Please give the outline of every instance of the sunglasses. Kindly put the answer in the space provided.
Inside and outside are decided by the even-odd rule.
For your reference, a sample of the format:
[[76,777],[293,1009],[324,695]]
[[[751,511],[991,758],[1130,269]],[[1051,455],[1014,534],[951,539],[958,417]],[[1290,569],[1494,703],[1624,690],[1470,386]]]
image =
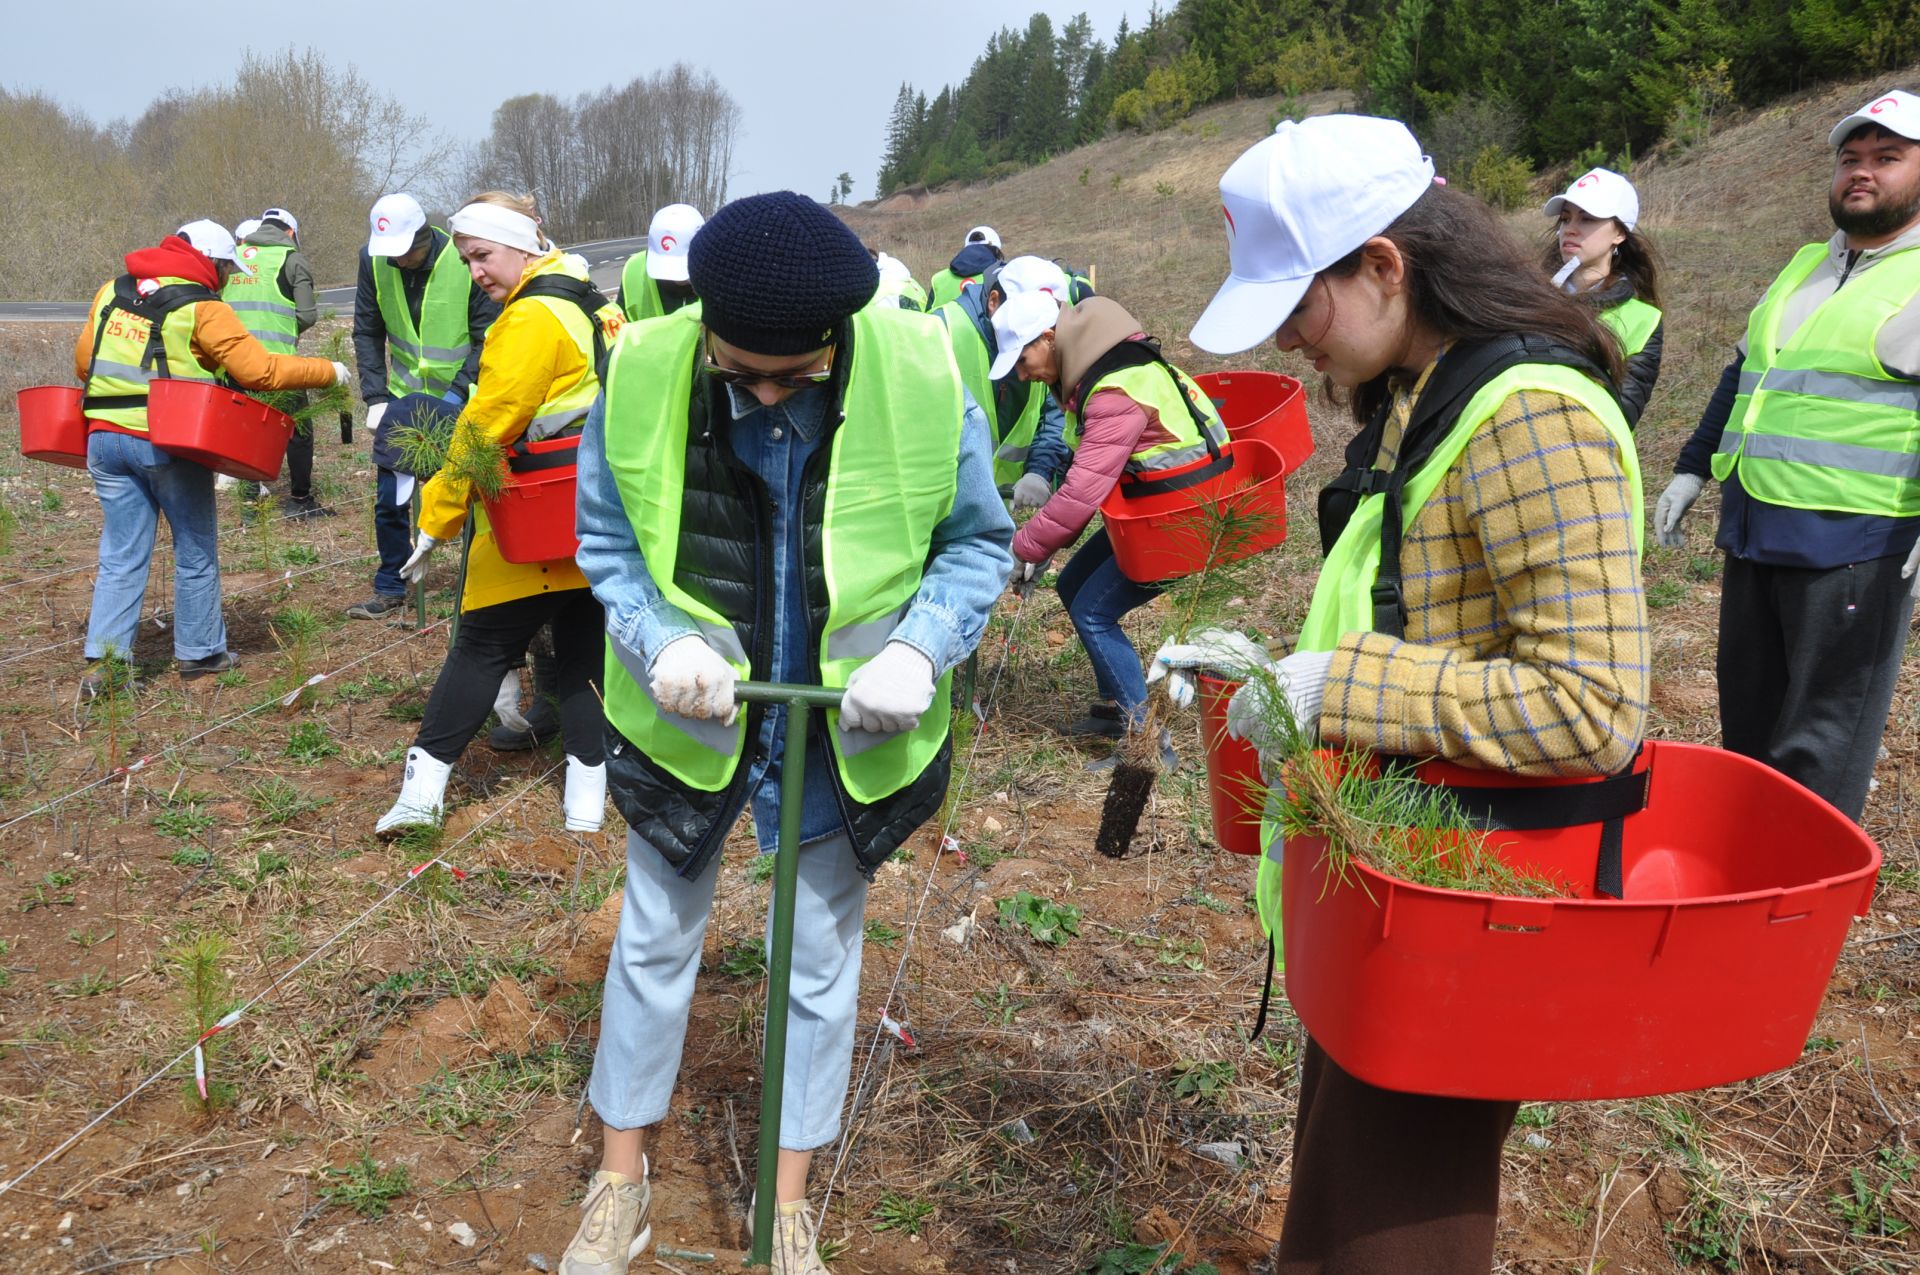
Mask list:
[[833,375],[834,347],[828,347],[828,362],[825,368],[815,371],[773,374],[766,374],[722,366],[715,361],[710,343],[706,349],[703,370],[707,375],[725,384],[747,389],[766,382],[785,389],[803,389],[826,384]]

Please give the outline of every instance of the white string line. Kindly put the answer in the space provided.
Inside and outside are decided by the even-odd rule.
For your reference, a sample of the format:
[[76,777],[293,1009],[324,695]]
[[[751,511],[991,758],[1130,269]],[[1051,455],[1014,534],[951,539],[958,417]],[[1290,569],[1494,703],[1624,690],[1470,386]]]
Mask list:
[[[95,561],[23,579],[0,582],[0,596],[29,585],[84,571],[95,570],[99,564]],[[216,534],[219,540],[241,531],[262,525],[243,520]],[[275,523],[312,516],[304,512],[277,515],[268,521]]]
[[[288,569],[282,575],[268,581],[231,592],[222,594],[222,602],[288,584],[293,580],[338,566],[377,557],[377,551],[368,551],[295,571]],[[85,640],[85,634],[43,646],[0,659],[0,669],[29,658],[65,648]],[[174,616],[174,608],[156,609],[151,619],[158,624],[163,613],[170,619]]]
[[[431,858],[409,870],[406,877],[333,935],[220,1021],[230,1026],[313,961],[335,946],[339,941],[411,885],[427,868],[439,863],[453,872],[452,865],[445,862],[444,855],[458,848],[557,772],[564,763],[557,762],[447,847],[435,850]],[[0,1185],[0,1197],[6,1194],[39,1169],[55,1159],[194,1054],[211,1032],[201,1035],[181,1053],[14,1178]]]
[[326,673],[312,675],[292,693],[279,695],[204,729],[196,734],[141,757],[65,794],[0,824],[0,833],[59,806],[95,788],[143,769],[153,761],[186,747],[211,734],[268,709],[285,704],[302,689],[325,681],[445,626],[447,621],[441,620]]
[[[881,1021],[876,1023],[854,1090],[855,1102],[844,1118],[842,1135],[818,1214],[822,1219],[826,1217],[837,1180],[850,1155],[857,1118],[863,1104],[862,1096],[886,1030],[884,1023],[904,978],[907,963],[933,887],[939,861],[945,852],[951,830],[960,816],[962,803],[958,796],[942,830],[913,914],[906,931],[893,979],[881,1004]],[[1031,589],[1020,601],[1008,628],[1006,651],[988,689],[987,703],[996,704],[999,685],[1014,659],[1025,613],[1032,594]],[[977,728],[959,780],[959,794],[964,797],[986,730]]]

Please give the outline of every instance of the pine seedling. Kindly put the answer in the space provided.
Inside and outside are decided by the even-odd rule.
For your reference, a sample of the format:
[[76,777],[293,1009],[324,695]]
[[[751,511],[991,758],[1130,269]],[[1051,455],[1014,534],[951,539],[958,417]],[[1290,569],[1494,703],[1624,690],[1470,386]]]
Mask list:
[[481,501],[494,499],[506,484],[506,450],[498,441],[485,435],[471,419],[448,412],[395,429],[390,440],[401,456],[404,469],[422,478],[443,472],[451,480],[464,481]]
[[[228,952],[228,940],[216,933],[207,933],[177,943],[162,954],[165,966],[181,988],[181,998],[197,1040],[236,1006],[230,979],[222,965]],[[194,1081],[187,1082],[187,1097],[207,1114],[229,1103],[234,1095],[234,1087],[228,1082],[209,1081],[203,1097]],[[209,1071],[220,1049],[221,1036],[206,1038],[201,1048]]]

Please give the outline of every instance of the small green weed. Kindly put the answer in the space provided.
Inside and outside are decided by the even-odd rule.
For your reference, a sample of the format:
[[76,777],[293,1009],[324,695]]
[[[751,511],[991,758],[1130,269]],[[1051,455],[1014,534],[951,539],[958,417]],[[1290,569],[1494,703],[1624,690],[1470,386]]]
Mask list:
[[67,940],[84,950],[89,950],[95,946],[114,937],[116,931],[113,927],[100,932],[89,926],[85,929],[70,929],[67,934]]
[[1887,1207],[1891,1196],[1902,1186],[1912,1180],[1915,1171],[1920,1168],[1920,1156],[1890,1148],[1881,1148],[1878,1154],[1881,1181],[1875,1186],[1865,1171],[1856,1167],[1850,1174],[1850,1193],[1834,1193],[1829,1199],[1830,1210],[1855,1236],[1889,1238],[1900,1236],[1912,1229],[1911,1224],[1896,1214],[1890,1214]]
[[166,836],[181,840],[194,839],[212,828],[216,822],[214,816],[202,808],[197,800],[186,800],[173,805],[155,815],[151,822],[154,828]]
[[58,490],[50,487],[43,491],[41,499],[41,509],[45,512],[56,512],[63,507],[63,498]]
[[1521,1128],[1534,1129],[1546,1129],[1552,1127],[1557,1117],[1557,1108],[1550,1103],[1523,1104],[1515,1118],[1515,1124]]
[[1084,1275],[1197,1275],[1218,1275],[1218,1269],[1212,1263],[1201,1261],[1186,1265],[1184,1255],[1177,1251],[1169,1252],[1170,1243],[1151,1245],[1134,1242],[1127,1242],[1106,1250],[1095,1257],[1092,1264],[1085,1269]]
[[772,879],[775,870],[776,858],[775,854],[757,853],[748,866],[748,876],[751,883],[762,884]]
[[898,1230],[914,1236],[919,1236],[927,1219],[935,1212],[936,1206],[932,1201],[887,1191],[873,1211],[875,1231]]
[[1035,941],[1059,947],[1078,935],[1083,910],[1073,904],[1058,904],[1049,899],[1021,890],[1013,897],[998,901],[997,910],[1000,922],[1004,927],[1024,930]]
[[72,979],[50,984],[50,989],[55,996],[65,999],[87,998],[105,993],[116,986],[116,981],[105,969],[79,975]]
[[248,792],[248,798],[261,820],[271,826],[284,826],[324,806],[328,800],[310,798],[282,777],[273,776],[253,785]]
[[213,852],[199,846],[181,846],[173,851],[170,856],[170,861],[174,866],[187,867],[203,867],[213,862]]
[[49,871],[31,887],[29,895],[22,903],[20,908],[21,912],[30,912],[40,907],[51,906],[73,906],[76,897],[70,888],[75,880],[74,874],[62,871]]
[[1646,588],[1646,599],[1648,607],[1652,609],[1664,609],[1678,605],[1686,601],[1689,593],[1689,587],[1684,581],[1668,579],[1652,581]]
[[870,919],[865,922],[865,942],[891,948],[904,935],[904,931],[897,929],[878,919]]
[[317,565],[321,559],[318,551],[309,545],[293,544],[285,547],[282,553],[282,562],[288,566],[306,566]]
[[296,761],[315,762],[338,753],[340,748],[330,737],[326,724],[318,719],[306,719],[297,723],[290,733],[283,755]]
[[1001,981],[991,993],[983,988],[975,991],[972,998],[974,1004],[982,1010],[989,1023],[1002,1027],[1011,1026],[1018,1013],[1032,1002],[1026,999],[1016,998],[1007,984]]
[[359,1159],[341,1167],[327,1167],[322,1170],[323,1177],[328,1180],[321,1185],[318,1193],[327,1204],[347,1207],[368,1218],[381,1218],[388,1212],[392,1202],[410,1191],[410,1175],[406,1165],[396,1164],[383,1170],[364,1150]]
[[1183,1060],[1175,1065],[1172,1092],[1176,1100],[1192,1100],[1203,1105],[1213,1105],[1224,1095],[1235,1079],[1236,1067],[1230,1060],[1205,1061]]
[[756,979],[764,977],[767,972],[767,961],[763,943],[759,938],[734,945],[723,953],[718,970],[734,977]]

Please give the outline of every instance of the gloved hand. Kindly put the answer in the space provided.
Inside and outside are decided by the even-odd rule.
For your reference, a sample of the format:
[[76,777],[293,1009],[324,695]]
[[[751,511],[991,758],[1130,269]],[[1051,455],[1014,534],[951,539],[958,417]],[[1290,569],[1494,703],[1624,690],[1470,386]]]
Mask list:
[[351,371],[345,363],[333,360],[332,365],[334,376],[333,385],[345,385],[349,383],[351,378]]
[[1166,641],[1157,651],[1144,678],[1148,686],[1166,678],[1168,698],[1178,707],[1185,708],[1192,703],[1196,691],[1192,670],[1214,671],[1233,679],[1243,679],[1251,671],[1264,667],[1271,660],[1268,651],[1259,643],[1240,632],[1209,627],[1191,635],[1186,642]]
[[1685,538],[1680,529],[1681,521],[1700,495],[1705,481],[1697,475],[1681,473],[1675,475],[1657,501],[1654,519],[1654,528],[1659,544],[1670,549],[1684,547]]
[[1038,474],[1025,474],[1013,486],[1011,506],[1014,512],[1041,508],[1052,495],[1052,487],[1046,478]]
[[1316,736],[1333,652],[1297,652],[1269,665],[1265,672],[1251,677],[1229,702],[1227,721],[1228,735],[1251,743],[1263,753],[1277,751],[1287,738],[1284,721],[1277,721],[1281,710],[1267,701],[1270,692],[1282,694],[1294,721],[1308,736]]
[[733,724],[739,710],[734,698],[736,671],[698,634],[686,634],[666,644],[651,663],[649,687],[654,698],[663,710],[687,717],[719,721],[724,726]]
[[408,584],[417,584],[423,579],[427,568],[427,559],[440,542],[436,538],[421,532],[417,537],[413,552],[400,569],[400,575]]
[[531,730],[530,722],[519,712],[520,680],[515,671],[509,670],[504,676],[494,701],[493,708],[501,723],[511,731],[526,732]]
[[1920,542],[1915,547],[1906,558],[1901,571],[1902,578],[1913,580],[1912,592],[1914,597],[1920,599],[1920,565]]
[[895,735],[916,728],[933,701],[935,689],[934,668],[927,656],[902,641],[889,641],[880,653],[853,671],[845,690],[841,708],[841,721],[844,727]]
[[1008,583],[1015,596],[1024,599],[1028,597],[1047,570],[1051,555],[1037,563],[1018,561]]
[[366,414],[366,426],[370,432],[376,431],[390,404],[387,400],[367,406]]

